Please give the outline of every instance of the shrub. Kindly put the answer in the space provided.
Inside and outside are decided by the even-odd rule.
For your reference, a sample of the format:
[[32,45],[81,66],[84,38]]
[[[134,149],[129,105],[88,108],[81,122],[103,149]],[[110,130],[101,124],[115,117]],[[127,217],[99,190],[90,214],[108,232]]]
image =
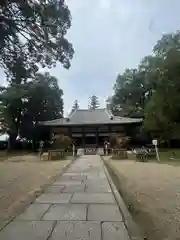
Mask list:
[[53,138],[53,149],[64,149],[64,150],[68,148],[72,143],[72,139],[68,136],[66,136],[62,134],[58,135],[55,135]]
[[130,140],[130,137],[126,136],[124,137],[116,135],[118,134],[114,134],[110,136],[110,142],[111,148],[116,148],[120,149],[121,148],[125,148]]

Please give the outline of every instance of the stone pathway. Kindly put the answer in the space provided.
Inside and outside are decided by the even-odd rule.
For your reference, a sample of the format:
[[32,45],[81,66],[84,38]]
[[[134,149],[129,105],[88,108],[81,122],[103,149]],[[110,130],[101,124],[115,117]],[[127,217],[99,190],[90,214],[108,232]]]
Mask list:
[[37,198],[35,202],[29,206],[25,212],[20,215],[0,232],[0,239],[5,240],[71,240],[129,240],[129,238],[120,213],[103,169],[102,163],[98,155],[84,155],[74,162],[65,173],[56,180],[41,196]]

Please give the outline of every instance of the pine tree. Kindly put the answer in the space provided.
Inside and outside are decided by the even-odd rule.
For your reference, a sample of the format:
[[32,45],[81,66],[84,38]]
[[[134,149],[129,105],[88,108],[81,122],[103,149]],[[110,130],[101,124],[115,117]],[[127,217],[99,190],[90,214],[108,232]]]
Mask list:
[[89,99],[89,103],[88,108],[94,110],[98,108],[99,108],[99,104],[100,106],[98,98],[96,95],[92,95]]
[[71,112],[73,112],[77,110],[78,108],[79,110],[79,105],[78,100],[75,100],[73,105],[72,108]]

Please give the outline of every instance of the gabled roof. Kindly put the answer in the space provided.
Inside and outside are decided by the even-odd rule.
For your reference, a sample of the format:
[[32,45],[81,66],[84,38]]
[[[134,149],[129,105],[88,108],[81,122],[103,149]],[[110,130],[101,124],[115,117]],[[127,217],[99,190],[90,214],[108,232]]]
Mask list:
[[134,123],[138,123],[142,122],[142,119],[129,118],[123,117],[113,116],[111,112],[112,111],[110,111],[106,109],[97,109],[93,110],[85,109],[79,109],[75,111],[67,118],[64,118],[48,121],[38,123],[41,125],[50,126],[65,126],[76,125],[103,124],[123,124]]

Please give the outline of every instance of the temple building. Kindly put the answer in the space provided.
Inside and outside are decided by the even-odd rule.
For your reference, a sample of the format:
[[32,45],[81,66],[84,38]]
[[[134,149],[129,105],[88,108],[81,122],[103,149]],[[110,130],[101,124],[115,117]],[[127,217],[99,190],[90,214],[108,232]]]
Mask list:
[[142,125],[142,119],[138,119],[123,117],[114,116],[109,109],[97,109],[93,110],[85,109],[79,109],[71,113],[69,117],[49,121],[41,122],[40,125],[41,127],[45,128],[52,134],[62,134],[70,136],[74,140],[76,145],[83,148],[88,147],[102,147],[105,140],[108,140],[109,136],[113,133],[124,136],[131,136],[131,130],[136,127]]

